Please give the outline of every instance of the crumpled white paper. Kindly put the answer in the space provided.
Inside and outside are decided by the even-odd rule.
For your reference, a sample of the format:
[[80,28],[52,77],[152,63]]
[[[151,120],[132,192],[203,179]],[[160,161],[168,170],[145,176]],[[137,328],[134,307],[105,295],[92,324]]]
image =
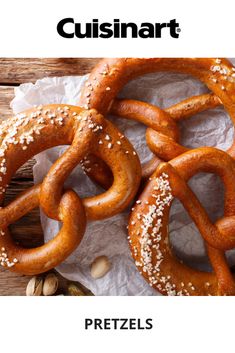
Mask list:
[[[80,282],[88,288],[96,295],[158,295],[158,293],[149,286],[137,271],[129,251],[126,227],[127,223],[128,211],[106,220],[89,223],[85,235],[78,249],[63,263],[56,268],[66,278]],[[120,97],[138,99],[152,103],[162,108],[167,107],[188,97],[206,92],[205,86],[198,81],[186,75],[171,73],[159,73],[144,76],[129,83],[120,94]],[[54,103],[76,104],[85,77],[78,76],[74,77],[46,78],[39,80],[34,84],[30,83],[21,85],[15,89],[15,97],[11,104],[14,112],[18,113],[34,105]],[[182,132],[181,141],[186,147],[215,146],[224,150],[231,145],[233,136],[233,126],[223,108],[219,107],[213,110],[206,111],[180,124]],[[179,201],[175,200],[171,210],[170,234],[176,253],[189,264],[201,269],[209,269],[201,236]],[[213,222],[223,214],[223,185],[215,175],[209,174],[200,174],[192,178],[190,184],[206,209]],[[117,118],[111,118],[131,141],[137,150],[142,161],[148,160],[151,154],[146,146],[145,137],[143,126],[135,122]],[[62,146],[43,152],[36,156],[36,164],[33,171],[35,183],[41,182],[46,173],[57,158],[62,154],[66,147]],[[73,188],[81,197],[101,192],[84,174],[79,166],[73,172],[66,183],[66,187]],[[90,274],[90,264],[98,255],[107,255],[112,263],[112,267],[109,273],[101,279],[93,280]],[[46,241],[51,238],[59,231],[59,224],[40,213]],[[229,261],[234,260],[235,253],[228,252]],[[235,63],[235,59],[231,60]]]

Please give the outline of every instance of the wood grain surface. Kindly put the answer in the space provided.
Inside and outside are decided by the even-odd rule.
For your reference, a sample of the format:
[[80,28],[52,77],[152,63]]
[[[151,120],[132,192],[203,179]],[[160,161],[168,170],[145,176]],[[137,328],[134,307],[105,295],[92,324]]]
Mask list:
[[[20,84],[30,82],[34,83],[38,79],[45,77],[63,76],[72,75],[83,75],[88,73],[94,65],[98,62],[99,58],[65,58],[39,58],[0,58],[0,120],[11,117],[12,111],[10,107],[10,103],[14,96],[14,88]],[[23,245],[27,247],[33,247],[42,244],[43,240],[43,235],[39,218],[39,210],[35,209],[29,214],[14,224],[10,228],[15,239]],[[13,177],[6,194],[6,203],[10,202],[20,192],[33,185],[33,179],[32,168],[35,160],[30,160],[18,170],[15,176]],[[25,289],[30,277],[16,274],[0,268],[0,295],[25,295]],[[67,281],[60,276],[60,285],[63,291]]]
[[82,75],[88,73],[94,65],[98,62],[99,58],[81,58],[77,59],[73,58],[33,58],[29,59],[21,58],[2,58],[0,61],[0,84],[5,85],[12,86],[23,83],[30,82],[34,82],[38,79],[45,77],[63,76],[72,75]]

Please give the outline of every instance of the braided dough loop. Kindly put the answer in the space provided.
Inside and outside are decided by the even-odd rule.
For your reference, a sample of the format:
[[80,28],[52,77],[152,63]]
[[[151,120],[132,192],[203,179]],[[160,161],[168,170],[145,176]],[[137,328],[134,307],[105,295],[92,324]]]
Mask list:
[[143,58],[108,58],[102,60],[95,66],[88,79],[82,92],[80,102],[84,108],[92,108],[97,109],[100,113],[105,114],[109,112],[114,99],[127,82],[139,76],[149,73],[165,71],[169,71],[189,74],[199,79],[219,98],[233,120],[235,119],[234,94],[235,96],[234,78],[233,74],[234,72],[232,64],[227,59],[201,58],[151,58],[147,59]]
[[[150,150],[156,155],[147,162],[142,165],[142,179],[145,180],[150,177],[162,160],[168,161],[189,150],[187,147],[182,146],[178,143],[180,135],[176,122],[180,120],[186,119],[202,111],[213,108],[221,104],[220,99],[213,94],[203,94],[205,95],[194,96],[164,110],[148,103],[129,99],[115,99],[111,107],[110,113],[123,118],[140,122],[147,126],[146,135],[146,140]],[[100,158],[98,161],[94,156],[90,155],[86,162],[86,166],[85,170],[89,177],[100,185],[105,188],[109,188],[112,183],[113,179],[109,169]]]
[[[91,219],[100,219],[111,216],[123,210],[132,200],[139,187],[141,175],[141,169],[139,160],[134,150],[127,140],[123,137],[121,145],[115,143],[118,137],[122,136],[117,129],[94,110],[90,111],[84,111],[79,107],[60,105],[48,105],[26,111],[9,120],[3,122],[1,126],[0,145],[0,197],[3,202],[6,187],[17,169],[36,154],[46,149],[59,145],[71,145],[59,159],[60,168],[56,170],[52,167],[45,184],[35,186],[18,196],[12,203],[0,209],[0,264],[13,271],[25,274],[35,274],[47,271],[60,263],[78,246],[84,234],[86,223],[86,214]],[[72,170],[89,151],[104,159],[114,173],[114,182],[110,190],[98,196],[86,198],[81,201],[74,191],[70,190],[63,192],[63,182]],[[42,246],[34,249],[25,249],[15,244],[7,228],[11,224],[38,206],[42,206],[46,213],[64,224],[55,238]],[[114,147],[110,149],[105,138],[108,133]],[[46,187],[53,194],[48,199]],[[50,211],[52,204],[51,200],[56,202]],[[49,186],[49,178],[53,186]],[[115,155],[118,160],[114,161]]]
[[110,113],[120,117],[140,122],[147,126],[146,135],[146,141],[151,151],[156,155],[148,162],[142,165],[142,178],[145,179],[149,177],[155,170],[157,166],[162,160],[167,161],[187,151],[188,149],[178,143],[180,135],[176,122],[180,120],[186,119],[202,111],[216,107],[220,104],[219,98],[212,94],[203,94],[205,95],[194,96],[179,103],[163,110],[151,104],[139,101],[126,99],[116,99],[112,105]]
[[57,219],[57,210],[62,192],[62,186],[68,176],[74,168],[87,154],[88,150],[96,156],[102,159],[109,167],[113,173],[113,183],[108,190],[101,194],[94,197],[85,197],[83,201],[88,219],[95,220],[111,217],[125,209],[133,199],[138,190],[141,177],[141,169],[138,157],[132,146],[128,141],[110,122],[106,120],[94,110],[90,110],[89,115],[86,111],[81,114],[90,120],[87,129],[93,124],[93,138],[90,144],[86,144],[86,151],[82,150],[80,142],[80,134],[85,135],[84,129],[78,132],[78,136],[74,138],[75,143],[54,163],[44,180],[42,184],[40,201],[42,208],[47,215],[52,218]]
[[[79,244],[84,234],[86,226],[86,216],[84,208],[78,196],[71,190],[66,191],[61,198],[58,211],[59,215],[59,219],[63,224],[62,228],[56,236],[49,242],[39,247],[32,249],[27,249],[15,244],[7,228],[8,225],[19,219],[36,207],[40,205],[39,199],[40,189],[40,185],[31,188],[20,195],[10,204],[0,210],[0,226],[1,230],[0,245],[1,251],[0,255],[1,261],[1,265],[8,268],[12,271],[30,275],[45,272],[56,266],[69,256],[76,248]],[[45,149],[56,145],[62,142],[67,143],[72,137],[73,132],[72,128],[76,129],[77,122],[74,115],[74,122],[71,121],[64,125],[64,119],[67,115],[67,107],[64,106],[65,110],[62,110],[62,106],[46,106],[43,110],[42,106],[20,114],[15,117],[4,122],[1,126],[1,146],[0,150],[1,156],[0,162],[1,168],[1,200],[3,201],[6,187],[12,176],[19,167],[35,154]],[[76,117],[82,110],[79,108],[76,113]]]
[[[2,257],[1,266],[6,267],[12,271],[27,275],[33,275],[45,272],[55,267],[66,259],[77,247],[80,243],[85,232],[86,224],[86,216],[84,208],[78,196],[71,190],[66,191],[62,196],[59,207],[60,220],[63,224],[63,225],[58,233],[52,240],[41,246],[31,249],[27,249],[15,244],[6,226],[12,221],[16,221],[36,207],[40,205],[39,200],[40,187],[33,187],[32,189],[21,195],[15,200],[11,204],[5,214],[11,214],[9,217],[10,221],[8,221],[4,227],[2,225],[1,230],[4,234],[0,239],[0,244],[1,250],[0,257]],[[17,210],[19,215],[17,218]]]
[[[235,162],[228,154],[211,147],[192,150],[181,155],[167,163],[161,163],[150,179],[140,198],[135,206],[130,218],[129,227],[130,244],[133,256],[136,261],[136,265],[148,282],[155,288],[165,295],[235,295],[235,284],[234,279],[229,269],[225,256],[224,251],[235,247],[235,187],[234,182]],[[174,197],[178,198],[193,220],[207,245],[208,255],[215,273],[208,273],[195,270],[183,264],[173,255],[169,241],[168,228],[170,207]],[[198,172],[207,172],[219,174],[224,184],[225,191],[224,217],[212,225],[206,212],[193,192],[187,185],[187,181]]]
[[[156,112],[154,107],[145,103],[127,100],[116,101],[115,98],[124,85],[130,80],[147,73],[163,71],[171,71],[193,75],[207,85],[207,86],[213,93],[189,98],[165,110],[168,113],[172,120],[177,121],[188,117],[203,110],[213,108],[222,103],[233,121],[235,121],[235,70],[231,63],[226,59],[202,58],[197,59],[189,58],[153,58],[149,59],[127,58],[104,59],[98,63],[91,73],[82,92],[80,100],[80,104],[86,108],[95,108],[104,114],[111,112],[124,117],[144,122],[145,114],[149,116],[152,109],[152,117]],[[160,158],[168,160],[188,150],[179,144],[177,138],[166,135],[162,125],[159,125],[147,130],[146,136],[149,147]],[[143,167],[142,177],[147,178],[159,162],[159,159],[155,158]],[[235,144],[228,151],[235,159]],[[92,179],[96,178],[95,171],[87,172]],[[160,113],[158,120],[162,117],[166,121],[166,115]],[[108,174],[106,180],[106,186],[110,183]],[[169,151],[164,151],[170,141]]]

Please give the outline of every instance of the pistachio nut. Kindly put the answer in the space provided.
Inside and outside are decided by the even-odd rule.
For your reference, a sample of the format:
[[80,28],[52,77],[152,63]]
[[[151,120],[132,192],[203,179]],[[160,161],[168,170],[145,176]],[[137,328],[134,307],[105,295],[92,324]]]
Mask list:
[[56,292],[58,288],[58,284],[59,282],[57,276],[53,273],[49,273],[45,278],[43,286],[43,295],[46,296],[50,296],[56,293]]
[[31,278],[27,285],[26,290],[26,296],[40,296],[42,293],[43,283],[43,279],[40,277],[35,276]]
[[68,294],[71,296],[85,296],[85,293],[78,287],[74,284],[69,284],[68,289]]

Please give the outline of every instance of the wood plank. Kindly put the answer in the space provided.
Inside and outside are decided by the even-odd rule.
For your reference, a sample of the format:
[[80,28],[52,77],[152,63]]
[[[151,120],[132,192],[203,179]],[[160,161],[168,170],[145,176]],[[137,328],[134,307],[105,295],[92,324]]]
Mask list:
[[29,82],[34,82],[38,79],[45,77],[59,76],[72,75],[83,75],[89,72],[100,59],[98,58],[0,58],[0,84],[12,85]]
[[[0,86],[0,121],[3,119],[10,118],[12,115],[12,110],[10,107],[10,103],[14,97],[14,87],[4,86]],[[1,68],[0,70],[1,72]]]
[[3,296],[15,295],[20,296],[25,295],[25,289],[30,278],[29,276],[25,276],[14,273],[11,272],[1,268],[0,271],[0,295]]

